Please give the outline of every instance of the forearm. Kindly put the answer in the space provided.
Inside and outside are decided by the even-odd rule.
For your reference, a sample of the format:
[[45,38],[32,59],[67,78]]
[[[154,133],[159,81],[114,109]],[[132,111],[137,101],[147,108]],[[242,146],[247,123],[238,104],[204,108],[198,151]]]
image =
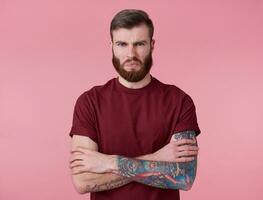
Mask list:
[[113,173],[105,173],[101,174],[95,173],[88,173],[88,172],[79,174],[72,176],[79,185],[79,193],[95,192],[113,189],[123,186],[133,181],[134,181],[151,186],[156,187],[168,189],[176,189],[189,190],[193,183],[195,178],[197,161],[196,159],[190,162],[184,163],[167,162],[159,161],[151,161],[156,159],[152,154],[141,156],[135,159],[119,156],[117,157],[118,169],[117,174]]
[[[131,178],[133,180],[137,182],[156,187],[168,189],[176,189],[189,190],[193,183],[196,175],[197,161],[197,156],[192,156],[191,161],[185,162],[176,162],[176,160],[165,160],[169,162],[159,160],[160,151],[155,157],[158,159],[146,159],[142,160],[129,158],[121,156],[117,156],[117,169],[115,173],[119,174],[125,177]],[[190,139],[196,142],[192,146],[198,146],[195,138],[195,131],[183,131],[185,132],[180,132],[173,135],[175,141],[183,141],[183,139]],[[195,149],[199,147],[197,147],[190,147]]]
[[[86,162],[94,165],[92,168],[84,170],[79,169],[78,176],[75,176],[79,186],[81,183],[81,191],[88,192],[94,192],[112,189],[122,186],[133,181],[156,187],[163,188],[189,190],[195,178],[197,161],[195,157],[191,156],[191,158],[184,157],[189,154],[182,154],[179,152],[177,156],[180,155],[184,158],[184,162],[181,157],[179,160],[173,158],[174,150],[170,147],[174,147],[174,143],[170,143],[153,154],[144,155],[136,158],[129,158],[122,156],[115,156],[98,153],[91,151],[86,151],[87,158],[95,162]],[[181,140],[176,145],[187,143],[181,139],[194,139],[194,132],[186,132],[182,132],[174,135],[175,140]],[[75,156],[76,163],[71,167],[78,166],[78,159],[86,159],[84,158]],[[103,171],[100,163],[105,163]],[[195,142],[191,140],[191,143],[197,146]],[[189,147],[193,150],[198,147]],[[85,173],[94,171],[96,173]],[[89,167],[93,165],[85,165]],[[192,162],[185,162],[190,160]]]
[[[82,173],[74,175],[73,176],[73,180],[78,187],[77,188],[79,193],[83,194],[89,192],[96,192],[100,191],[109,190],[123,186],[133,181],[131,177],[126,177],[113,173],[104,173],[98,174],[100,173],[96,173],[84,172],[86,173]],[[153,160],[154,158],[153,154],[147,154],[149,155],[145,155],[137,157],[135,158],[138,159]]]
[[189,190],[191,187],[195,178],[197,161],[196,158],[192,161],[183,163],[170,162],[158,161],[154,161],[134,159],[121,156],[118,156],[117,160],[118,166],[117,173],[124,177],[130,178],[130,179],[140,183],[160,188],[169,189],[176,189]]
[[96,192],[101,191],[108,190],[120,187],[127,184],[132,181],[131,179],[124,177],[123,176],[111,173],[105,173],[101,174],[85,172],[86,173],[76,174],[78,175],[73,175],[73,180],[75,183],[75,185],[78,185],[77,189],[79,193],[83,194],[89,192]]

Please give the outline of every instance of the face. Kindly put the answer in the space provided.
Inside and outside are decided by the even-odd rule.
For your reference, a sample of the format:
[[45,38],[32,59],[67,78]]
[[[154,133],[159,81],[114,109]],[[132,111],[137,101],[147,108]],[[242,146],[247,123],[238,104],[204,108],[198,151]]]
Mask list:
[[112,51],[113,55],[112,60],[114,66],[119,75],[129,82],[137,82],[143,79],[150,70],[152,65],[152,52],[154,48],[154,40],[150,40],[148,27],[143,24],[130,29],[120,28],[112,32],[113,37],[112,40]]

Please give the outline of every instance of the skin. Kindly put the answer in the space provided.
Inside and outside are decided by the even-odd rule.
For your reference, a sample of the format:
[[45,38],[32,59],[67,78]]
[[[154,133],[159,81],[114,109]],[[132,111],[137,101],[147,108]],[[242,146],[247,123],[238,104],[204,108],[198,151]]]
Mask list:
[[[197,161],[195,157],[192,161],[188,162],[177,162],[169,161],[171,162],[155,161],[143,160],[127,158],[122,156],[117,156],[118,169],[118,173],[125,177],[128,177],[137,182],[156,187],[167,189],[176,189],[189,190],[193,183],[195,178]],[[194,131],[187,131],[178,133],[173,136],[175,138],[181,138],[178,140],[188,139],[190,138],[195,140],[195,135]],[[187,155],[191,155],[190,153]]]
[[[155,39],[151,40],[149,36],[148,28],[145,24],[129,29],[121,28],[113,31],[113,36],[111,46],[113,53],[120,61],[121,65],[125,64],[123,68],[127,71],[133,71],[131,70],[137,71],[143,66],[138,63],[134,62],[134,65],[128,62],[131,58],[135,57],[143,63],[146,57],[150,52],[154,50]],[[125,87],[135,89],[141,88],[145,86],[151,82],[150,74],[149,72],[145,77],[145,78],[140,81],[136,82],[129,82],[120,76],[118,78],[120,83],[124,85]]]
[[[87,172],[75,173],[78,172],[78,168],[71,168],[71,165],[70,167],[71,169],[73,185],[74,185],[76,189],[80,194],[84,194],[88,192],[94,192],[112,189],[119,187],[128,183],[132,181],[125,179],[127,178],[123,178],[119,175],[111,173],[105,173],[101,174],[97,173]],[[98,145],[88,137],[77,135],[73,135],[72,141],[71,160],[72,160],[74,156],[82,154],[79,152],[74,152],[80,149],[81,152],[85,152],[84,155],[88,155],[89,150],[90,151],[97,152],[98,150]]]
[[[193,132],[188,131],[175,134],[172,138],[171,142],[153,154],[146,155],[135,158],[128,158],[120,156],[103,154],[96,151],[93,151],[86,148],[77,147],[72,149],[72,156],[70,160],[70,166],[73,176],[81,175],[87,173],[95,173],[96,175],[101,174],[101,177],[93,177],[93,180],[83,181],[84,191],[93,192],[111,189],[122,186],[132,181],[134,181],[151,186],[169,189],[176,189],[189,190],[193,183],[195,177],[196,165],[196,158],[199,149],[197,146],[195,137]],[[106,175],[110,179],[104,179]],[[181,138],[176,141],[176,137]],[[128,166],[133,166],[132,168]]]
[[[99,153],[97,144],[87,137],[76,135],[73,136],[70,163],[70,167],[74,184],[78,192],[82,194],[89,192],[95,192],[117,188],[134,181],[151,186],[156,187],[170,189],[181,189],[186,190],[190,189],[195,177],[196,165],[196,161],[198,150],[196,139],[190,136],[194,133],[187,132],[174,135],[169,143],[158,151],[151,154],[139,156],[135,158],[129,158],[117,155],[108,155]],[[143,66],[142,64],[149,52],[153,51],[155,41],[149,38],[148,28],[144,25],[140,25],[131,29],[125,29],[121,28],[114,31],[111,46],[112,50],[115,56],[119,59],[125,70],[130,71],[138,71]],[[137,82],[129,82],[120,76],[118,78],[121,84],[128,88],[135,89],[144,87],[151,82],[150,72],[143,79]],[[129,62],[134,56],[141,62]],[[129,166],[133,166],[131,169]]]

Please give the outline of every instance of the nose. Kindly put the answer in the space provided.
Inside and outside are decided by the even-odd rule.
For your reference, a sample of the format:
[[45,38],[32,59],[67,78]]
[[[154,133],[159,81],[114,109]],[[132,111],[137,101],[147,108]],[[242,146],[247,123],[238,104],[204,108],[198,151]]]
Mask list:
[[132,58],[136,56],[136,50],[134,46],[132,44],[131,47],[130,45],[128,49],[127,56],[128,58]]

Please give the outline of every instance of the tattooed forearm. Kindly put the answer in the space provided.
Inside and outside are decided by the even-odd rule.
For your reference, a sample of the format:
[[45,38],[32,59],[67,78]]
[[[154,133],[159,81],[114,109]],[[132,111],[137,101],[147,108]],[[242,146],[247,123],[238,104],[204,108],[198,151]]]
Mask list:
[[110,180],[110,181],[99,184],[100,183],[93,185],[87,184],[86,187],[86,191],[91,192],[97,192],[107,190],[109,190],[120,187],[127,184],[128,183],[132,181],[132,180],[129,179],[125,177],[119,177],[119,178],[112,180]]
[[[156,187],[168,189],[176,189],[189,190],[191,187],[195,178],[197,162],[196,156],[193,161],[183,163],[156,161],[142,160],[129,158],[121,156],[118,156],[117,160],[119,173],[123,176],[128,177],[133,180],[144,184]],[[187,131],[174,134],[175,139],[179,140],[184,138],[191,139],[195,139],[195,135],[194,131]]]
[[[186,175],[186,178],[190,181],[188,181],[190,185],[188,187],[192,188],[191,187],[194,181],[196,176],[197,164],[197,156],[194,157],[196,158],[192,161],[187,163],[180,163],[181,167],[182,170],[183,168]],[[198,146],[197,142],[195,137],[196,135],[194,131],[183,131],[185,132],[180,132],[173,135],[175,139],[175,140],[188,139],[192,139],[196,141],[195,146]]]

